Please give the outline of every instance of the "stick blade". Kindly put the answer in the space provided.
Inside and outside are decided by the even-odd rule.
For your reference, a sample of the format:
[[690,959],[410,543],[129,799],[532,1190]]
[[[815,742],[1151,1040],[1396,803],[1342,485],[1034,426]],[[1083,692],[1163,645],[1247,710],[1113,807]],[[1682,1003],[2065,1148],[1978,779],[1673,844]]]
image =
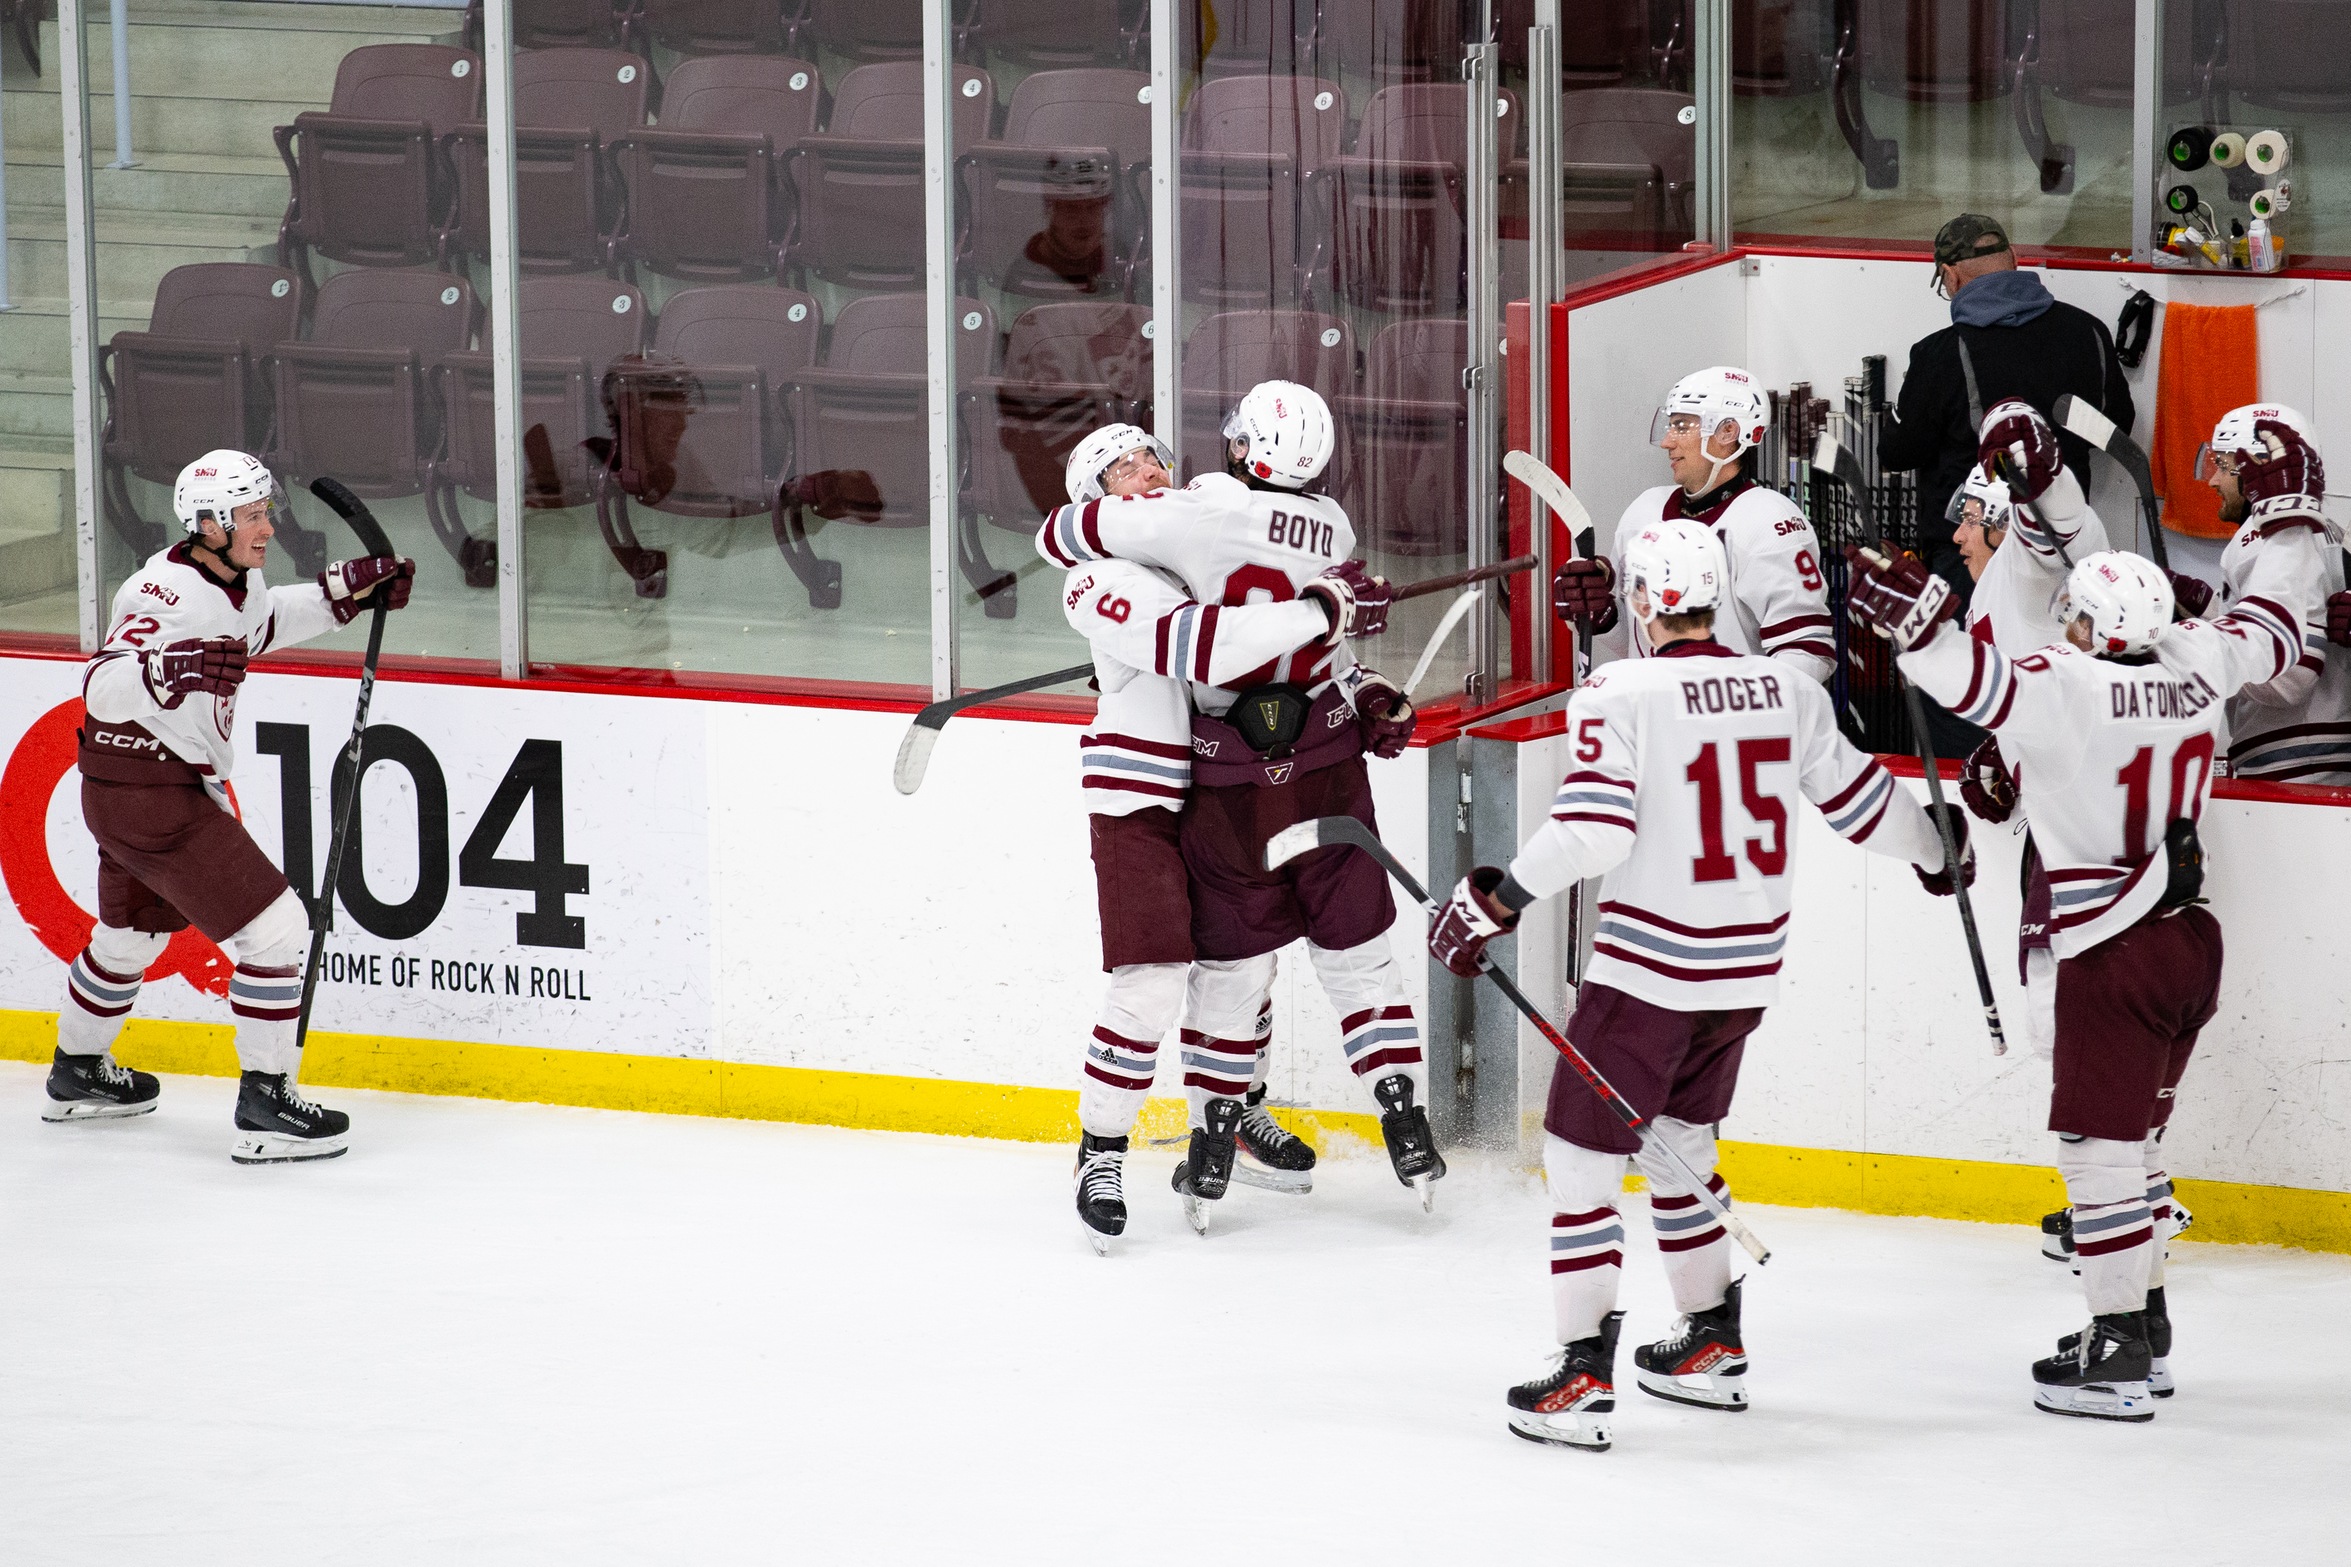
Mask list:
[[924,779],[930,758],[943,731],[943,726],[926,725],[920,715],[908,728],[897,753],[894,769],[893,780],[898,793],[911,796],[918,791]]
[[2102,450],[2108,450],[2118,427],[2096,408],[2074,394],[2068,393],[2059,396],[2052,407],[2057,425]]
[[367,505],[346,486],[334,478],[322,476],[313,480],[309,487],[313,495],[331,509],[349,525],[369,555],[381,556],[393,553],[386,533]]
[[1424,678],[1447,639],[1482,596],[1483,587],[1473,587],[1460,595],[1448,609],[1425,646],[1403,688],[1408,699]]
[[1572,538],[1592,521],[1580,501],[1556,472],[1523,449],[1512,449],[1504,454],[1503,466],[1506,473],[1524,485],[1559,517]]

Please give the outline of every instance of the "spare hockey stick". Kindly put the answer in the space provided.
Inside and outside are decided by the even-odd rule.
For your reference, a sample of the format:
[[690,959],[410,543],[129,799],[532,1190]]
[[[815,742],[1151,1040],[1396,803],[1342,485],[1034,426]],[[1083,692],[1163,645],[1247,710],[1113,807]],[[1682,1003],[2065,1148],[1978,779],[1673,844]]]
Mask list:
[[[1902,675],[1897,661],[1889,661],[1896,681],[1903,691],[1944,852],[1945,872],[1951,883],[1995,1056],[2006,1055],[2005,1036],[1961,864],[1961,857],[1943,791],[1924,706],[1916,686]],[[1824,430],[1815,449],[1814,466],[1844,482],[1866,535],[1878,537],[1874,512],[1856,457]]]
[[961,712],[1011,696],[1089,678],[1095,671],[1090,662],[935,702],[918,711],[895,756],[894,781],[897,791],[908,796],[918,791],[923,781],[930,756],[947,722]]
[[1495,579],[1533,569],[1540,561],[1532,554],[1394,587],[1391,594],[1391,602],[1401,602]]
[[1473,587],[1461,594],[1447,610],[1429,639],[1403,688],[1405,696],[1409,697],[1425,676],[1444,643],[1482,596],[1483,587]]
[[2136,488],[2150,552],[2159,569],[2170,570],[2160,519],[2159,500],[2153,485],[2149,458],[2126,431],[2118,427],[2097,408],[2069,392],[2056,398],[2053,409],[2056,425],[2106,453],[2124,469]]
[[[326,935],[331,925],[334,897],[360,798],[363,741],[389,605],[388,592],[380,583],[376,591],[350,737],[341,756],[347,771],[338,800],[333,801],[330,844],[321,886],[310,906],[311,941],[302,986],[296,1038],[297,1053],[306,1042],[317,982],[323,966]],[[350,526],[369,556],[393,555],[387,535],[366,504],[337,480],[323,477],[313,480],[311,491]]]
[[[1504,454],[1503,465],[1506,474],[1524,484],[1563,524],[1572,550],[1580,547],[1589,556],[1594,535],[1588,511],[1556,472],[1523,449],[1512,449]],[[1583,684],[1590,671],[1592,633],[1588,617],[1576,617],[1575,685]]]
[[[1485,956],[1480,970],[1537,1029],[1618,1120],[1640,1140],[1645,1153],[1675,1167],[1692,1193],[1759,1265],[1769,1261],[1770,1251],[1671,1145],[1654,1136],[1647,1118],[1634,1109],[1561,1031],[1549,1022],[1502,969]],[[1332,816],[1308,820],[1282,830],[1269,841],[1264,860],[1269,871],[1321,846],[1351,846],[1368,854],[1426,911],[1435,914],[1437,907],[1423,886],[1365,824],[1351,817]]]

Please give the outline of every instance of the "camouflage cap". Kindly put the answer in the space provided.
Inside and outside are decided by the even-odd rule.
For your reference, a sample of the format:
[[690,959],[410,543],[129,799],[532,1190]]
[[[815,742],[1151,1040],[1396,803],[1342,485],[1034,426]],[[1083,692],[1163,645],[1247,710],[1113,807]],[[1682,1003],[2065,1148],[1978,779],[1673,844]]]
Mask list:
[[1957,265],[1966,260],[2010,250],[2010,241],[2002,225],[1991,217],[1973,213],[1963,213],[1946,222],[1935,235],[1933,252],[1935,261],[1942,265]]

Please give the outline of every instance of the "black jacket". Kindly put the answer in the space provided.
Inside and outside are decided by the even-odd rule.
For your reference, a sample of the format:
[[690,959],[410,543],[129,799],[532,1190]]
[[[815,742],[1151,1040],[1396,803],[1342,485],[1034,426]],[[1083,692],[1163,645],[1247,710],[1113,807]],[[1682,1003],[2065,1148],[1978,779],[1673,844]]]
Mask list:
[[[2131,429],[2136,411],[2107,327],[2087,312],[2059,301],[2035,318],[2015,326],[1950,326],[1915,343],[1892,418],[1883,426],[1878,449],[1880,465],[1889,470],[1915,469],[1919,475],[1919,501],[1930,560],[1949,542],[1940,521],[1943,508],[1975,462],[1978,445],[1957,345],[1964,334],[1985,411],[2008,397],[2021,398],[2048,416],[2058,395],[2069,392],[2094,405],[2121,429]],[[2086,489],[2091,481],[2088,444],[2061,430],[2058,437],[2067,463]]]

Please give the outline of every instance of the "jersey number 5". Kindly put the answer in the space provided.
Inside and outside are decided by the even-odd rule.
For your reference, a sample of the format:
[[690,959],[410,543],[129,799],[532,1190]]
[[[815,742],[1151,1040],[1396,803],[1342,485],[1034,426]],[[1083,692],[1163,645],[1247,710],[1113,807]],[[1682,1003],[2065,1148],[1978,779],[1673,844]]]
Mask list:
[[[1757,774],[1760,766],[1792,760],[1792,741],[1786,736],[1743,738],[1736,743],[1740,795],[1752,823],[1768,830],[1768,837],[1749,837],[1744,844],[1745,856],[1764,877],[1783,874],[1788,861],[1788,815],[1782,800],[1762,790]],[[1730,881],[1737,877],[1737,862],[1727,850],[1723,822],[1724,789],[1716,742],[1704,744],[1684,774],[1697,791],[1701,854],[1692,860],[1693,880],[1699,883]]]

